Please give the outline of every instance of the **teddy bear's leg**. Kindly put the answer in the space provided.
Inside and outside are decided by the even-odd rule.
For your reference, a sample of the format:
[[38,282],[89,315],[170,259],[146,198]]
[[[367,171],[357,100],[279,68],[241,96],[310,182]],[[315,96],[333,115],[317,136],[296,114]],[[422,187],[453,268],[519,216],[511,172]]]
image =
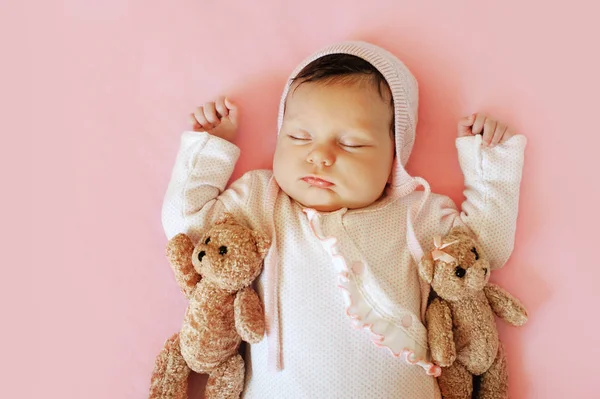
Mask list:
[[497,356],[489,369],[481,377],[481,383],[479,391],[476,397],[478,399],[504,399],[508,398],[508,376],[505,352],[501,342],[499,345]]
[[238,354],[231,357],[219,365],[215,370],[210,373],[205,392],[205,399],[238,399],[244,387],[245,367],[243,358]]
[[443,399],[472,399],[473,383],[473,375],[466,369],[467,368],[456,360],[451,366],[442,368],[442,373],[438,378],[438,382]]
[[163,348],[157,357],[155,363],[155,367],[151,379],[150,394],[149,399],[187,399],[188,378],[190,370],[181,353],[180,347],[179,334],[176,334],[167,340]]

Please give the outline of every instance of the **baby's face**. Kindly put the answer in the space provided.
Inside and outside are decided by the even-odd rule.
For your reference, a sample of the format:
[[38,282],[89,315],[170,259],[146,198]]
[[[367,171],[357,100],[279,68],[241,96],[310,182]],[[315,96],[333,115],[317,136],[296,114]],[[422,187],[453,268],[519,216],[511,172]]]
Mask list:
[[385,92],[383,98],[371,82],[365,79],[359,81],[338,83],[308,82],[293,85],[288,96],[282,127],[278,137],[273,166],[275,179],[284,192],[303,205],[324,212],[334,211],[343,208],[362,208],[375,202],[382,194],[391,173],[394,154],[394,141],[390,129],[392,114],[389,92]]

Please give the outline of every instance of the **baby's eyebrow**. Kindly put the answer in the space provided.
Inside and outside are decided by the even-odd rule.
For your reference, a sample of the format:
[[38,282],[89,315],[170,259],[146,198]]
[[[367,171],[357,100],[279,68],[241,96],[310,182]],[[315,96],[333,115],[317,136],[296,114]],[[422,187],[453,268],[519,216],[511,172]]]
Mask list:
[[371,129],[366,126],[357,125],[344,130],[340,135],[341,138],[350,138],[367,141],[378,141],[381,139],[386,138],[386,139],[390,136],[386,130],[384,137],[378,137],[381,135],[374,133],[374,129]]
[[353,131],[346,133],[342,134],[339,136],[340,140],[354,140],[362,142],[373,142],[375,139],[371,136],[359,131]]
[[284,123],[290,125],[288,124],[292,124],[296,126],[300,124],[301,124],[302,119],[300,114],[293,114],[287,115],[287,113],[284,117]]

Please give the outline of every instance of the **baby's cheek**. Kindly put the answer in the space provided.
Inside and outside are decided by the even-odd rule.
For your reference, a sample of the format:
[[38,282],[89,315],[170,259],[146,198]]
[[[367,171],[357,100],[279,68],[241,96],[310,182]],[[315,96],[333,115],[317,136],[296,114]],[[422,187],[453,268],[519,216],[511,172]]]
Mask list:
[[277,147],[276,149],[273,160],[273,171],[277,181],[277,179],[282,173],[285,165],[284,164],[284,159],[282,156],[281,149],[280,151]]
[[273,164],[273,172],[276,180],[280,185],[286,181],[289,174],[289,170],[290,168],[287,161],[286,162],[285,157],[275,156]]
[[274,157],[273,166],[273,175],[277,183],[284,193],[293,198],[294,198],[294,189],[293,185],[294,177],[294,168],[293,159],[284,155],[280,153]]
[[355,170],[350,173],[354,191],[356,191],[356,195],[360,195],[362,197],[374,197],[371,199],[375,200],[379,197],[385,188],[386,183],[390,181],[390,176],[391,170],[384,165],[380,165],[383,160],[379,159],[370,164],[364,166],[359,170]]

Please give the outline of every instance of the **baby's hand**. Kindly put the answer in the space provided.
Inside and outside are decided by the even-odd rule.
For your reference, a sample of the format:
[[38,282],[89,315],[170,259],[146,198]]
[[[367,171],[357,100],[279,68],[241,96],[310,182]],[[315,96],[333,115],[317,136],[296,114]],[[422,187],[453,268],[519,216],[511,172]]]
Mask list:
[[196,109],[194,113],[190,114],[190,121],[194,131],[207,132],[212,135],[222,138],[230,142],[233,141],[236,135],[238,124],[238,110],[236,105],[227,98],[223,97],[219,97],[215,102],[208,102]]
[[473,135],[482,134],[484,145],[493,146],[506,141],[511,138],[514,134],[511,129],[505,125],[494,120],[482,114],[474,114],[468,117],[461,118],[458,124],[458,137],[464,137]]

